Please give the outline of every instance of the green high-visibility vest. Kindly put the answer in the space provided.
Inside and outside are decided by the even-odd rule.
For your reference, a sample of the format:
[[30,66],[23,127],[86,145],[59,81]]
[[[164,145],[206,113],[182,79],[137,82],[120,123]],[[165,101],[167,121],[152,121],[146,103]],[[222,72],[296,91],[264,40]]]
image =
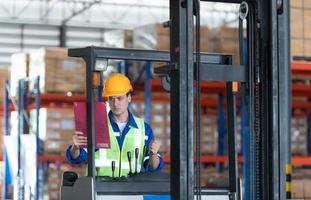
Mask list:
[[130,128],[126,135],[121,150],[116,137],[111,125],[110,119],[108,117],[108,124],[111,149],[100,149],[94,154],[95,160],[95,166],[100,168],[96,173],[97,176],[107,176],[112,177],[112,161],[116,162],[115,165],[114,177],[128,176],[130,169],[128,159],[127,152],[131,151],[131,165],[132,171],[134,174],[135,166],[135,148],[139,148],[139,152],[137,162],[137,172],[140,172],[141,170],[144,154],[143,150],[145,143],[145,131],[144,120],[140,118],[133,116],[138,128],[130,126]]

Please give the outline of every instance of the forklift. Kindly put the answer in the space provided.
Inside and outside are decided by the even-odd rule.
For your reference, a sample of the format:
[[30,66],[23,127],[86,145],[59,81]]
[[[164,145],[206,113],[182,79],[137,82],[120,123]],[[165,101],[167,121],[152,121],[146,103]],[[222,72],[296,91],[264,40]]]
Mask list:
[[[239,17],[240,64],[233,64],[232,55],[204,53],[200,52],[200,38],[192,35],[200,33],[200,3],[206,1],[194,0],[170,0],[170,20],[164,24],[170,29],[170,51],[105,48],[92,46],[67,50],[69,56],[83,58],[86,64],[87,117],[88,153],[88,165],[87,176],[79,177],[73,172],[64,172],[61,189],[61,199],[93,200],[98,199],[142,199],[142,195],[162,195],[174,200],[212,199],[223,200],[283,200],[289,198],[286,194],[286,167],[290,165],[290,154],[289,147],[291,106],[290,93],[289,17],[289,0],[206,0],[210,2],[216,2],[240,4]],[[94,162],[94,94],[92,80],[94,73],[101,73],[106,70],[109,60],[128,60],[158,62],[163,62],[167,65],[155,69],[155,73],[162,74],[163,87],[170,92],[171,142],[171,174],[157,173],[153,174],[145,173],[138,173],[125,178],[97,177]],[[201,163],[200,147],[194,154],[194,146],[198,147],[200,138],[194,139],[194,133],[199,134],[200,120],[199,111],[201,104],[195,99],[200,99],[200,81],[218,81],[226,83],[229,178],[229,188],[223,189],[201,188],[201,176],[200,163],[194,166],[194,162]],[[244,172],[245,188],[242,188],[241,177],[238,173],[236,142],[236,118],[237,114],[236,101],[239,86],[245,93],[244,98],[248,102],[247,109],[249,116],[249,141],[244,141],[249,144],[249,149],[244,155],[244,167],[248,169]],[[194,30],[194,19],[197,26]],[[195,41],[197,48],[192,47]]]

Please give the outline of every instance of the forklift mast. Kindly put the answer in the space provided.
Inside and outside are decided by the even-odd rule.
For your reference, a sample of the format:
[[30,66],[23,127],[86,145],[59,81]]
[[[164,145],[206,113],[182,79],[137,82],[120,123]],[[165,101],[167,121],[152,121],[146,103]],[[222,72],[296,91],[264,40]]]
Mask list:
[[[169,194],[172,200],[190,200],[207,196],[228,196],[221,199],[243,199],[237,167],[236,136],[236,85],[238,81],[247,95],[245,97],[249,103],[248,107],[250,132],[249,139],[250,148],[244,162],[249,168],[245,185],[249,186],[249,191],[245,192],[244,199],[259,200],[286,200],[285,184],[286,180],[285,168],[290,164],[289,138],[291,109],[290,91],[289,18],[289,0],[206,0],[212,2],[233,3],[240,4],[239,18],[241,64],[233,64],[231,55],[200,53],[200,48],[193,49],[194,40],[199,44],[193,37],[194,32],[194,13],[198,25],[200,0],[170,0],[170,19],[167,24],[170,29],[170,52],[162,51],[89,47],[74,49],[69,49],[68,54],[73,57],[82,57],[86,63],[87,115],[88,145],[88,177],[80,177],[71,182],[64,180],[61,190],[62,199],[68,199],[73,197],[77,199],[96,199],[96,194],[107,195],[115,194],[119,195],[148,194]],[[94,155],[94,97],[92,85],[92,74],[96,70],[96,61],[109,59],[126,60],[139,60],[155,62],[166,62],[167,66],[158,68],[154,71],[164,75],[167,81],[166,86],[170,91],[171,139],[171,166],[172,172],[170,176],[158,175],[158,179],[153,175],[143,175],[139,177],[131,177],[127,180],[107,180],[95,176]],[[195,101],[199,96],[199,88],[194,89],[194,82],[198,86],[201,80],[226,82],[229,173],[229,188],[222,190],[201,189],[200,184],[195,184],[194,158],[199,160],[198,156],[194,156],[194,138],[195,128],[201,124],[198,116],[196,122],[194,117],[195,109],[200,107],[200,101]],[[87,197],[78,195],[83,191]],[[200,169],[195,174],[200,176]],[[247,34],[242,34],[245,28]]]

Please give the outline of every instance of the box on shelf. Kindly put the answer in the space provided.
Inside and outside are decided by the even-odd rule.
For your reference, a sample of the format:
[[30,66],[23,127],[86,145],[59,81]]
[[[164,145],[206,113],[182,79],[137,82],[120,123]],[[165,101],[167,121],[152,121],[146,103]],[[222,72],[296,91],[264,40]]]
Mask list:
[[[75,130],[73,109],[52,109],[40,108],[39,124],[40,123],[39,127],[40,131],[39,136],[43,143],[43,149],[45,153],[65,154],[66,149],[72,142],[72,136]],[[30,122],[33,127],[36,127],[35,116],[35,110],[32,110],[30,114]]]
[[290,11],[291,15],[290,17],[291,19],[290,23],[291,31],[291,55],[294,56],[303,56],[310,57],[311,55],[311,46],[310,48],[311,40],[311,6],[311,1],[307,0],[291,0],[291,7]]
[[5,87],[5,81],[8,80],[9,80],[9,74],[8,67],[2,66],[4,67],[0,67],[0,78],[1,76],[0,85],[0,105],[3,105],[4,101]]
[[61,93],[65,94],[69,92],[74,93],[85,93],[85,64],[83,60],[79,58],[67,57],[67,49],[63,48],[47,48],[45,49],[40,49],[30,52],[29,76],[31,80],[30,85],[30,91],[34,88],[36,77],[40,75],[40,89],[42,93]]
[[239,32],[238,28],[224,26],[220,28],[217,35],[217,40],[216,51],[219,53],[233,54],[233,63],[238,63],[240,62],[239,57]]
[[293,155],[307,155],[307,118],[305,117],[296,117],[291,119],[291,151]]

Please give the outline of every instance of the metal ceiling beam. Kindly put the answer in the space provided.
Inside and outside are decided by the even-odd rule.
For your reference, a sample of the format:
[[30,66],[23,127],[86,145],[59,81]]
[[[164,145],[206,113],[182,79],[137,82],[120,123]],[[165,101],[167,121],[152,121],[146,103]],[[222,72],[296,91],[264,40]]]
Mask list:
[[74,12],[68,17],[62,20],[62,24],[65,24],[74,17],[80,14],[89,9],[93,6],[101,2],[101,0],[96,0],[86,5],[83,5],[85,6],[81,9]]

